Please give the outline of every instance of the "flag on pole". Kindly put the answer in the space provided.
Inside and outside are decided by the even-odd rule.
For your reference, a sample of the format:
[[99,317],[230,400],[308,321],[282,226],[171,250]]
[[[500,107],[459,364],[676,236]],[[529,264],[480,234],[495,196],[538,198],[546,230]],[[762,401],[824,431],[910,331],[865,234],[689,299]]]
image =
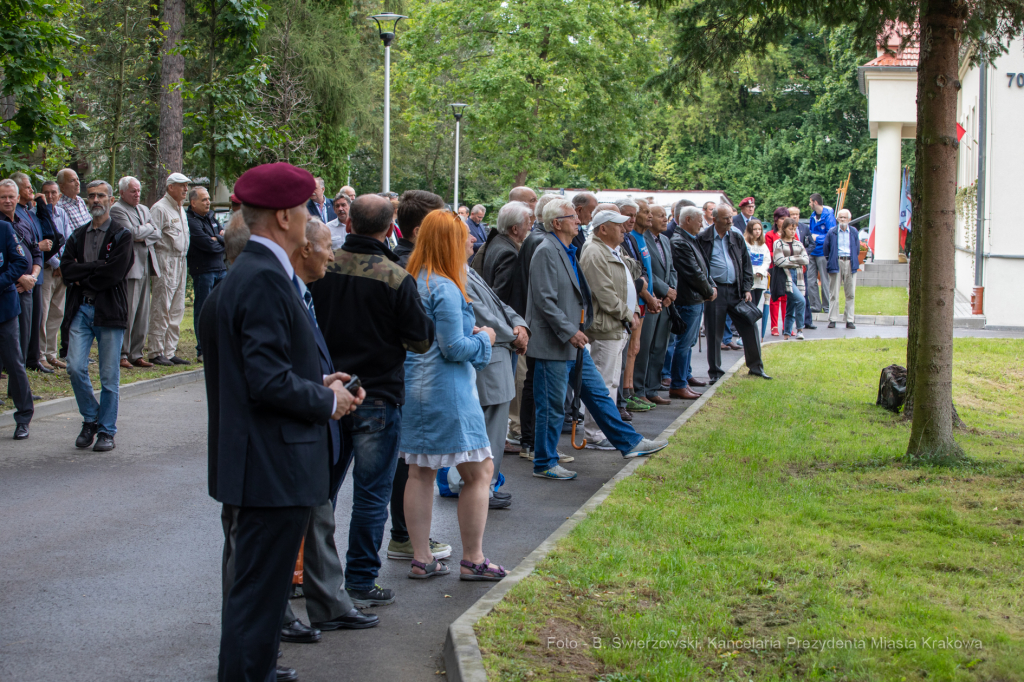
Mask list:
[[900,240],[900,247],[905,249],[906,238],[911,229],[912,215],[911,190],[909,179],[909,169],[904,167],[902,177],[899,230]]
[[966,133],[966,129],[962,127],[958,122],[956,127],[957,133],[957,139],[958,145]]
[[872,192],[871,194],[869,220],[868,247],[874,254],[875,231],[877,214],[876,209],[877,177],[877,168],[873,176]]

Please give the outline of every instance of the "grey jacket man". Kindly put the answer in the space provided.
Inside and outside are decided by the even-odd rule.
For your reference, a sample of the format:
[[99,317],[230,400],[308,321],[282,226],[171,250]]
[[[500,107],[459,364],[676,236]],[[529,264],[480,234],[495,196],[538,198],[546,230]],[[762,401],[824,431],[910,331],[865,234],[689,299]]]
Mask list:
[[[134,208],[120,199],[111,206],[110,212],[113,219],[126,227],[132,233],[135,258],[132,268],[128,271],[127,279],[140,279],[148,275],[159,276],[160,272],[154,248],[154,244],[160,239],[160,232],[152,222],[150,209],[141,203]],[[147,272],[147,261],[150,267]]]
[[[654,295],[658,298],[666,297],[669,288],[675,289],[677,284],[677,275],[672,258],[672,248],[670,240],[664,233],[655,236],[649,230],[645,235],[651,258]],[[653,244],[656,240],[658,245]]]
[[531,331],[531,338],[527,351],[528,357],[540,360],[575,360],[576,350],[568,341],[580,328],[581,311],[586,310],[584,329],[588,329],[593,322],[593,311],[590,289],[582,272],[577,276],[562,243],[554,233],[545,232],[539,241],[530,261],[527,302],[525,319]]
[[489,364],[481,371],[477,373],[477,386],[481,406],[494,405],[510,402],[515,397],[515,370],[516,364],[515,351],[512,346],[515,336],[513,331],[516,326],[527,327],[526,322],[509,306],[500,300],[496,294],[476,271],[470,268],[467,277],[466,287],[467,293],[472,301],[477,326],[493,328],[496,336]]

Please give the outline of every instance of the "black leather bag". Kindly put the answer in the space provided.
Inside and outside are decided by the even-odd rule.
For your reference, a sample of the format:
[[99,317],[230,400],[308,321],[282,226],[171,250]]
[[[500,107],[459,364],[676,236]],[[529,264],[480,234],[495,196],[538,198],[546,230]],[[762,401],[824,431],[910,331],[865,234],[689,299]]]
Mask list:
[[748,321],[752,326],[756,326],[758,322],[762,319],[763,315],[762,311],[749,302],[742,300],[734,307],[735,312]]
[[667,307],[670,323],[671,333],[678,336],[686,332],[687,326],[674,305],[670,305]]

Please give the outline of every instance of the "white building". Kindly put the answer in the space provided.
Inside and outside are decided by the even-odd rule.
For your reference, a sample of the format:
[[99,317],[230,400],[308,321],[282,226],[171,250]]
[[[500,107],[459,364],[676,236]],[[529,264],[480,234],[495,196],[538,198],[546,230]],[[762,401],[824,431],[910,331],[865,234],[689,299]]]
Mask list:
[[[1024,278],[1024,241],[1021,237],[1022,227],[1016,224],[1016,195],[1024,176],[1024,40],[1017,39],[1006,54],[987,67],[987,83],[982,88],[982,68],[969,66],[969,55],[963,59],[959,76],[963,87],[958,96],[957,121],[966,130],[958,149],[958,209],[956,237],[956,326],[1024,327],[1024,305],[1016,295],[1016,284]],[[859,69],[860,90],[868,97],[868,114],[871,136],[878,139],[877,168],[875,257],[879,265],[903,276],[906,265],[897,265],[901,152],[902,140],[916,137],[917,46],[901,50],[897,36],[887,46],[879,46],[879,56]],[[984,304],[972,314],[970,302],[977,286]],[[977,207],[982,208],[982,241],[977,241]],[[981,263],[981,273],[976,273],[975,260]],[[973,190],[978,186],[984,187],[980,195]]]
[[[728,197],[721,191],[710,191],[698,190],[684,191],[662,190],[622,189],[620,190],[601,190],[593,192],[601,203],[613,203],[620,199],[626,198],[652,200],[657,205],[664,207],[671,218],[671,210],[675,203],[682,199],[688,199],[699,207],[709,201],[720,203],[732,204]],[[539,193],[553,192],[562,194],[571,200],[575,195],[590,190],[580,189],[540,188]]]

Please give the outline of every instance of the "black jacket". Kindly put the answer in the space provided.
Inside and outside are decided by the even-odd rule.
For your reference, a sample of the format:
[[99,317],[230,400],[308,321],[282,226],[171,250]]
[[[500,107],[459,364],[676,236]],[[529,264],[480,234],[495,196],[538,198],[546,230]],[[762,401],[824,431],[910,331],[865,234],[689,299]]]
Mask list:
[[[734,230],[729,229],[725,238],[736,275],[735,292],[739,298],[751,290],[753,282],[753,275],[752,266],[744,238]],[[714,244],[715,229],[713,225],[699,232],[697,239],[697,243],[704,257],[710,274],[711,255]]]
[[190,240],[187,256],[187,262],[189,271],[192,275],[209,272],[214,272],[226,270],[224,255],[225,250],[224,239],[220,234],[220,228],[212,220],[213,212],[209,211],[205,216],[199,216],[189,207],[186,211]]
[[394,255],[398,258],[397,262],[400,267],[405,268],[416,244],[403,237],[398,239],[395,249],[393,251]]
[[510,300],[506,303],[521,316],[525,318],[529,286],[529,279],[530,263],[536,249],[543,241],[546,232],[542,229],[533,229],[524,241],[518,252],[515,273],[511,287]]
[[677,298],[674,304],[690,306],[701,303],[711,298],[714,286],[710,279],[707,263],[695,239],[678,228],[671,239],[673,263],[677,272]]
[[61,274],[67,286],[65,312],[61,327],[61,337],[68,340],[70,326],[82,303],[85,288],[95,293],[95,308],[94,325],[127,329],[128,311],[125,279],[134,262],[133,239],[130,230],[113,219],[100,246],[98,261],[84,262],[84,248],[85,232],[91,228],[91,223],[75,229],[67,241],[60,263]]
[[397,257],[384,243],[370,237],[350,233],[341,249],[335,252],[335,262],[330,265],[324,278],[309,285],[319,325],[327,344],[335,367],[340,371],[359,376],[368,399],[381,399],[395,405],[404,405],[404,364],[407,352],[426,353],[434,340],[434,324],[425,313],[415,279],[397,264]]
[[209,493],[217,502],[238,506],[318,506],[328,500],[331,469],[328,422],[334,406],[334,393],[323,385],[320,355],[307,309],[272,251],[263,245],[249,241],[225,278],[214,288],[204,304],[197,329],[204,352],[204,370],[208,400],[208,443]]
[[473,266],[501,301],[511,306],[511,302],[515,286],[519,250],[511,239],[492,230],[485,247],[474,259]]

